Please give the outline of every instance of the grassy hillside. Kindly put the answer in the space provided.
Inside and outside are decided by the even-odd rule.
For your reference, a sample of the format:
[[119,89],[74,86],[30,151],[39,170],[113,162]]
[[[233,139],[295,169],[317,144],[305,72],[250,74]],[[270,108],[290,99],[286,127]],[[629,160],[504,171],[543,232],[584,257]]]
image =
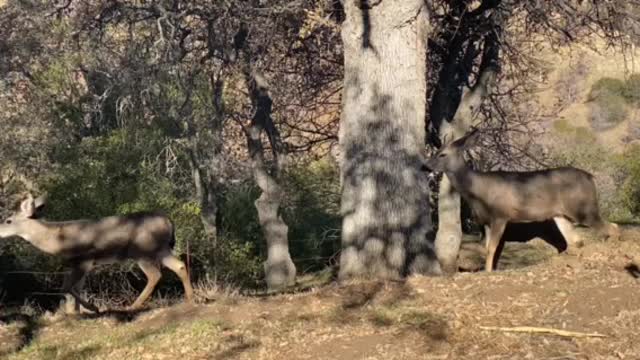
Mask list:
[[[607,80],[617,80],[623,83],[631,78],[630,91],[640,97],[640,86],[632,80],[640,75],[640,51],[631,51],[623,55],[619,50],[605,49],[599,40],[593,40],[592,44],[576,44],[569,47],[557,49],[547,49],[542,55],[543,62],[549,71],[547,77],[542,83],[546,84],[538,94],[539,104],[545,113],[555,114],[549,118],[548,129],[552,130],[553,122],[564,121],[573,127],[582,128],[595,135],[597,142],[608,150],[620,153],[631,143],[640,140],[629,133],[640,121],[640,110],[637,103],[629,103],[598,90],[598,85],[604,82],[606,90],[617,91],[606,86]],[[598,120],[593,121],[594,117],[602,116],[601,111],[619,112],[621,115],[615,125],[603,128],[597,124]],[[600,101],[609,105],[608,110],[597,109]]]

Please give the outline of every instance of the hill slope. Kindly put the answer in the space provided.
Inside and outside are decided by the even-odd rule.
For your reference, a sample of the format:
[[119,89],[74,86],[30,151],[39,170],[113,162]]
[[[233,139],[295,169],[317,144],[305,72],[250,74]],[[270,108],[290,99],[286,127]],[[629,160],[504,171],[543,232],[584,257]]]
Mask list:
[[[403,283],[357,282],[341,285],[327,285],[305,293],[267,297],[223,297],[214,303],[195,305],[177,305],[169,308],[153,309],[137,314],[114,313],[98,316],[33,318],[24,315],[4,316],[5,325],[0,326],[0,351],[10,359],[176,359],[455,359],[462,358],[485,359],[586,359],[609,358],[631,359],[640,357],[640,282],[634,278],[634,265],[640,264],[640,234],[637,229],[626,227],[624,234],[625,241],[615,244],[592,242],[570,254],[556,255],[537,265],[491,273],[466,273],[440,278],[414,277]],[[534,326],[603,334],[605,338],[584,338],[526,333],[495,332],[484,330],[480,326]],[[506,252],[521,251],[520,244],[508,244]]]
[[549,119],[549,128],[558,120],[564,121],[572,127],[587,129],[594,134],[599,144],[609,151],[621,152],[629,142],[637,139],[629,138],[630,130],[640,125],[640,110],[636,104],[615,104],[603,98],[603,102],[618,107],[624,107],[622,119],[613,126],[603,129],[593,126],[591,119],[595,117],[607,117],[594,101],[592,90],[597,83],[603,79],[612,79],[624,81],[630,77],[640,75],[640,51],[628,51],[623,55],[619,49],[606,49],[600,39],[592,39],[590,44],[580,43],[557,49],[548,48],[540,54],[542,62],[548,70],[547,77],[542,83],[546,84],[537,95],[538,103],[543,113],[554,114],[554,117]]

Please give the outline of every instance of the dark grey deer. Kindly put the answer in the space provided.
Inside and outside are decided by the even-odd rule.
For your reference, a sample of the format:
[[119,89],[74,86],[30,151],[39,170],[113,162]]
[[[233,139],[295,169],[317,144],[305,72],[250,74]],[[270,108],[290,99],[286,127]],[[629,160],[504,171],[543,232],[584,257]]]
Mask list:
[[135,260],[147,277],[147,283],[143,291],[129,308],[134,309],[141,307],[151,294],[161,278],[160,263],[177,274],[183,284],[186,301],[192,301],[193,291],[185,264],[171,253],[175,243],[174,226],[166,216],[154,213],[137,213],[124,216],[107,217],[96,221],[82,220],[63,222],[47,222],[36,219],[36,213],[44,204],[44,197],[34,198],[30,195],[20,204],[20,209],[0,225],[0,238],[17,236],[27,241],[43,252],[62,257],[71,270],[65,279],[62,290],[69,295],[68,300],[74,299],[88,310],[99,312],[95,305],[83,299],[79,294],[80,287],[86,274],[97,265],[118,262],[130,259]]
[[430,171],[444,172],[454,187],[468,203],[478,223],[484,226],[486,250],[487,250],[485,270],[492,271],[497,265],[496,251],[500,244],[505,227],[508,222],[528,222],[554,220],[565,239],[571,245],[580,245],[581,241],[573,229],[574,224],[588,226],[609,237],[619,238],[618,226],[603,220],[600,214],[596,188],[592,175],[585,171],[571,167],[566,167],[526,172],[510,172],[502,171],[482,172],[471,169],[465,162],[462,152],[475,144],[480,134],[476,129],[459,139],[443,146],[425,164],[425,170]]

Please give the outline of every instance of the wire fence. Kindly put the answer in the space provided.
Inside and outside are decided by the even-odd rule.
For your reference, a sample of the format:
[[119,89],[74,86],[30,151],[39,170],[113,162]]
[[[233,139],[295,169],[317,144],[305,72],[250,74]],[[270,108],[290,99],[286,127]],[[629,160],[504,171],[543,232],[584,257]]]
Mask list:
[[[45,288],[50,289],[60,290],[60,292],[44,291],[22,291],[21,293],[25,296],[41,296],[60,297],[66,295],[62,290],[62,279],[55,280],[51,278],[61,278],[71,273],[68,271],[41,271],[19,270],[9,270],[7,271],[3,271],[1,274],[5,275],[5,283],[8,278],[13,276],[28,275],[38,278],[43,279],[43,283],[51,284],[54,283],[59,282],[61,286],[45,286]],[[338,258],[340,251],[337,251],[329,256],[319,256],[297,257],[292,258],[293,262],[303,267],[303,263],[311,261],[316,262],[324,262],[329,267],[337,264]],[[305,267],[299,270],[299,273],[306,273],[311,269],[316,268],[317,264]],[[6,295],[7,289],[4,289]]]

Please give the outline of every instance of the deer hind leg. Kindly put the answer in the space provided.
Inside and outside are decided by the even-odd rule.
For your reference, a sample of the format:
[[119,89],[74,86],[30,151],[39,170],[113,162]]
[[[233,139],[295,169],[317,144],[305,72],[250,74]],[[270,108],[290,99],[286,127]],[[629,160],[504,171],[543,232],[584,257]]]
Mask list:
[[[99,309],[92,303],[83,299],[79,293],[84,283],[85,276],[93,267],[93,263],[89,262],[73,265],[70,273],[65,277],[63,285],[63,291],[68,295],[66,296],[67,302],[67,312],[79,312],[79,305],[81,305],[87,309],[96,313],[99,313]],[[70,309],[72,305],[74,309]]]
[[614,223],[606,221],[602,221],[598,227],[595,227],[601,237],[606,241],[616,241],[620,240],[621,233],[618,225]]
[[171,253],[167,252],[161,257],[161,261],[163,265],[173,271],[180,279],[183,285],[185,293],[185,300],[190,303],[193,299],[193,290],[189,276],[185,264]]
[[486,256],[485,271],[490,272],[497,268],[498,258],[496,257],[496,253],[500,244],[506,225],[506,221],[498,220],[500,221],[495,221],[489,226],[485,228],[485,235],[487,251]]
[[80,291],[84,286],[86,276],[82,276],[82,278],[75,284],[71,283],[74,281],[72,275],[67,273],[64,278],[62,288],[65,293],[65,297],[61,304],[64,309],[65,313],[70,314],[76,314],[80,312],[80,304],[71,293],[68,289],[71,289],[73,286]]
[[145,287],[133,304],[128,309],[133,310],[140,308],[144,302],[148,299],[154,290],[161,277],[161,273],[159,265],[153,261],[143,259],[138,261],[138,265],[144,273],[147,278],[147,283]]
[[583,246],[583,242],[579,235],[576,231],[572,223],[568,219],[558,216],[560,217],[554,217],[553,219],[560,232],[564,238],[567,243],[568,247],[578,247],[578,248]]
[[612,222],[608,222],[608,237],[610,240],[617,241],[621,240],[621,233],[620,229],[618,225]]

